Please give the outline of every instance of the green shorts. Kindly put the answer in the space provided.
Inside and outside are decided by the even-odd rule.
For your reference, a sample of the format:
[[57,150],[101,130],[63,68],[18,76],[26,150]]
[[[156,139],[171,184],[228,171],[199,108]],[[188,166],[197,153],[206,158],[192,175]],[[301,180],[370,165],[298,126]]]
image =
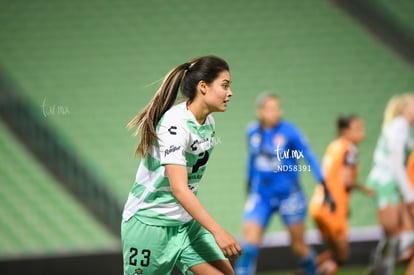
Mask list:
[[198,264],[220,260],[227,260],[216,243],[214,237],[204,228],[199,223],[194,220],[184,225],[178,226],[156,226],[145,224],[140,221],[136,217],[132,217],[129,221],[122,221],[121,231],[123,251],[124,275],[157,274],[170,274],[176,265],[184,274],[193,274],[187,273],[189,268]]
[[402,200],[402,196],[399,189],[397,183],[393,182],[389,182],[385,184],[379,182],[375,180],[368,180],[368,186],[374,189],[376,193],[375,199],[376,205],[378,209],[381,209],[389,205],[398,205]]

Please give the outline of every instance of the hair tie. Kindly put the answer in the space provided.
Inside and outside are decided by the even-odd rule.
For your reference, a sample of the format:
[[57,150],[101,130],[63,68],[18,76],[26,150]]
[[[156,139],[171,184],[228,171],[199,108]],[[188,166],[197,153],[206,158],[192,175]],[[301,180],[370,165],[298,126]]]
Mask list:
[[184,63],[183,66],[186,71],[188,71],[190,69],[191,65],[190,63]]

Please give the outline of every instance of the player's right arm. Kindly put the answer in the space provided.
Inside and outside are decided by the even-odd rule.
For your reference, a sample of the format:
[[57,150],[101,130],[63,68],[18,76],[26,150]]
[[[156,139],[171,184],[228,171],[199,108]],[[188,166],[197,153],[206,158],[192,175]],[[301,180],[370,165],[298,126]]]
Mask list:
[[340,173],[341,180],[345,186],[346,189],[350,191],[351,190],[355,188],[356,188],[357,184],[356,185],[357,177],[357,157],[358,159],[356,148],[353,147],[348,145],[341,145],[348,147],[348,148],[343,151],[342,151],[341,155],[342,159],[338,160],[342,162]]

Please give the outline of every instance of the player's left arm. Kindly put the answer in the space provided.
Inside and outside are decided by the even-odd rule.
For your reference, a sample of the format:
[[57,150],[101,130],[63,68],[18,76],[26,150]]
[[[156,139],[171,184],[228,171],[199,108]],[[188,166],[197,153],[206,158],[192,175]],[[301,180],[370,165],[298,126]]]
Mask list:
[[250,131],[247,131],[246,135],[247,145],[247,150],[248,156],[246,166],[246,174],[245,179],[246,189],[247,193],[249,193],[251,186],[253,175],[255,171],[254,166],[254,153],[252,148],[251,147],[251,135]]
[[293,144],[295,148],[293,149],[296,150],[302,153],[304,158],[309,165],[314,176],[317,181],[324,184],[324,178],[320,164],[305,138],[303,134],[297,129],[294,128],[292,131],[292,137]]
[[298,150],[298,152],[302,152],[303,156],[310,166],[313,174],[317,181],[322,185],[324,192],[324,200],[323,205],[328,204],[331,212],[334,212],[336,208],[336,205],[333,199],[325,182],[325,178],[324,178],[320,164],[307,142],[305,138],[298,129],[293,128],[292,132],[293,136],[292,140],[294,144],[295,150]]

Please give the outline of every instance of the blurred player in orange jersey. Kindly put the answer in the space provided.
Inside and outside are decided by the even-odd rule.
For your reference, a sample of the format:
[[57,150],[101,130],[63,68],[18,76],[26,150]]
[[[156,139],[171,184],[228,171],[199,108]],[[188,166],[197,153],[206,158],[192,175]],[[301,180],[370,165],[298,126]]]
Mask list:
[[347,260],[349,253],[349,248],[347,240],[348,226],[347,226],[349,195],[351,190],[358,189],[372,196],[374,191],[363,186],[357,183],[358,172],[357,155],[357,145],[362,142],[365,136],[365,132],[363,120],[359,117],[355,115],[350,116],[340,117],[337,120],[338,138],[331,142],[326,151],[322,162],[322,166],[327,186],[336,204],[336,208],[335,212],[330,212],[328,208],[323,203],[323,190],[317,185],[311,200],[309,209],[310,214],[318,228],[327,250],[321,254],[318,258],[319,265],[318,270],[318,274],[334,274],[337,270],[340,264]]
[[410,183],[412,188],[414,189],[414,150],[412,150],[408,158],[407,165],[407,172]]
[[[407,170],[408,178],[413,189],[414,191],[414,150],[412,150],[408,158],[407,165]],[[410,275],[414,274],[414,255],[413,257],[414,252],[414,248],[412,246],[410,250],[411,256],[410,254],[411,258],[407,267],[405,275]],[[414,208],[412,207],[410,209],[411,211],[411,213],[414,217]]]

